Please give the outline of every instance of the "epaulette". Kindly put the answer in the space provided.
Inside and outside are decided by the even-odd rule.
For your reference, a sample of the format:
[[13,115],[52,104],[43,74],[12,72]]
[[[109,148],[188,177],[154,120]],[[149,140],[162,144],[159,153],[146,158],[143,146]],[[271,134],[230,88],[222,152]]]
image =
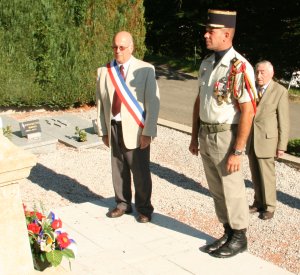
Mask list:
[[242,62],[240,60],[235,57],[232,59],[231,58],[231,62],[234,67],[236,67]]

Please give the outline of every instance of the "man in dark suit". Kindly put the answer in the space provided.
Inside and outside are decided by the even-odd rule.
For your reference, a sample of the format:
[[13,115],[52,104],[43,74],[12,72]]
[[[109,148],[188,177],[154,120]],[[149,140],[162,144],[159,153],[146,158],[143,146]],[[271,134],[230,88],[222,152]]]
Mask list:
[[258,101],[257,112],[254,118],[249,155],[250,168],[255,192],[253,205],[249,206],[250,213],[260,212],[259,218],[266,220],[273,218],[276,206],[276,188],[275,165],[275,157],[280,158],[283,154],[287,147],[289,132],[289,111],[288,92],[283,86],[272,80],[274,73],[273,65],[268,61],[261,61],[256,65],[255,72],[258,95]]
[[132,206],[131,175],[132,173],[135,189],[135,204],[138,214],[137,221],[143,223],[151,221],[151,216],[154,210],[151,203],[152,183],[150,171],[150,143],[157,133],[157,123],[160,103],[159,96],[159,91],[156,80],[154,67],[150,64],[136,58],[132,55],[134,48],[133,39],[131,34],[125,31],[121,31],[114,36],[112,43],[112,47],[115,59],[105,66],[98,68],[97,75],[97,87],[96,91],[97,105],[97,119],[98,133],[102,138],[105,145],[111,148],[112,177],[115,194],[116,207],[108,212],[107,216],[111,218],[116,218],[132,212]]

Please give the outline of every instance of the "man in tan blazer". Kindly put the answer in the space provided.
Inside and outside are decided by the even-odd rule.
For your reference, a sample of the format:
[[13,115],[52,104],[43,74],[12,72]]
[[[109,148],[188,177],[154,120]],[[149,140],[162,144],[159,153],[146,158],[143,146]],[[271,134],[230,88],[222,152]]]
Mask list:
[[276,189],[275,166],[275,157],[280,158],[283,154],[287,147],[289,132],[289,111],[288,92],[283,86],[272,80],[274,73],[273,65],[268,61],[261,61],[256,66],[255,74],[258,91],[258,101],[257,112],[254,118],[249,155],[250,166],[254,188],[254,200],[253,205],[249,206],[250,213],[260,212],[259,217],[264,220],[272,219],[276,206]]
[[[131,182],[131,173],[132,173],[135,190],[135,203],[136,209],[139,214],[137,218],[137,222],[149,222],[154,209],[151,203],[152,184],[149,163],[150,165],[150,144],[152,140],[157,134],[157,124],[160,102],[159,95],[159,91],[155,77],[155,68],[150,64],[137,59],[132,55],[134,48],[133,39],[130,33],[123,31],[116,34],[113,39],[113,48],[115,60],[110,64],[115,64],[115,67],[103,66],[97,69],[97,86],[96,90],[97,108],[97,117],[98,133],[102,138],[105,145],[111,148],[112,177],[115,194],[116,207],[107,213],[108,217],[115,218],[132,212],[131,199],[132,201]],[[121,78],[125,83],[115,86],[114,82],[122,83]],[[137,109],[141,110],[144,116],[141,116]],[[125,87],[122,95],[122,93],[123,86]],[[112,77],[113,71],[115,75]]]

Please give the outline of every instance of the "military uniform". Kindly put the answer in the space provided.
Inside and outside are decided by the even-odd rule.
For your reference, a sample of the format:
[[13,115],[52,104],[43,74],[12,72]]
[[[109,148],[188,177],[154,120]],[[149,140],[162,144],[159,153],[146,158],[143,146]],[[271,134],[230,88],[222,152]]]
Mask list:
[[228,157],[232,152],[236,137],[240,114],[238,107],[238,103],[243,103],[251,101],[248,91],[242,87],[241,74],[237,75],[237,81],[239,92],[238,96],[234,97],[233,92],[226,89],[232,64],[231,59],[236,58],[246,64],[246,72],[249,77],[250,82],[254,83],[254,72],[252,67],[248,61],[231,47],[216,65],[214,64],[215,60],[215,54],[209,55],[201,64],[199,72],[200,120],[200,129],[199,134],[200,150],[210,191],[215,203],[216,213],[220,222],[224,224],[229,224],[232,229],[243,229],[248,227],[248,203],[246,198],[245,189],[242,172],[238,171],[231,174],[227,172],[226,166]]
[[[255,101],[254,72],[252,67],[247,60],[233,49],[232,43],[236,21],[236,11],[213,10],[209,9],[206,30],[204,36],[207,49],[212,50],[213,54],[205,58],[201,64],[199,72],[199,93],[194,103],[191,141],[189,149],[192,154],[198,155],[199,147],[210,192],[213,198],[218,219],[223,224],[224,230],[223,236],[211,243],[204,246],[201,250],[215,257],[222,258],[231,257],[248,249],[246,232],[248,225],[248,204],[246,198],[245,187],[242,174],[240,170],[241,162],[240,156],[245,146],[250,132],[253,115],[255,111]],[[251,106],[250,100],[253,105],[253,110]]]

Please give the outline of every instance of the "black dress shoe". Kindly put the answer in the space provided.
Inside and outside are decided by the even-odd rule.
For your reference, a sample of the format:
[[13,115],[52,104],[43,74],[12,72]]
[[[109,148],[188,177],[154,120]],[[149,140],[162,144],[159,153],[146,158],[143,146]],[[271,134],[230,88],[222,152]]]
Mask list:
[[109,211],[106,215],[107,217],[111,218],[115,218],[120,217],[125,214],[128,214],[132,212],[132,209],[127,210],[123,210],[118,208],[114,208],[114,209]]
[[137,218],[137,222],[142,223],[146,223],[151,221],[151,216],[146,215],[148,216],[141,214],[139,214]]
[[228,224],[225,224],[224,227],[224,235],[219,239],[218,239],[212,243],[205,246],[199,249],[202,251],[209,254],[217,250],[218,249],[227,242],[230,237],[231,239],[232,231],[232,230]]
[[233,234],[231,239],[226,242],[225,244],[215,251],[209,254],[211,255],[218,258],[228,258],[234,256],[239,253],[243,252],[248,249],[247,248],[247,244],[246,231],[247,230],[244,229],[240,230],[233,230]]
[[249,206],[249,212],[250,214],[254,214],[254,213],[263,211],[263,209],[255,206],[254,205],[250,205],[252,206]]
[[274,212],[266,211],[265,211],[261,213],[259,217],[260,219],[264,220],[268,220],[273,218],[274,214]]

